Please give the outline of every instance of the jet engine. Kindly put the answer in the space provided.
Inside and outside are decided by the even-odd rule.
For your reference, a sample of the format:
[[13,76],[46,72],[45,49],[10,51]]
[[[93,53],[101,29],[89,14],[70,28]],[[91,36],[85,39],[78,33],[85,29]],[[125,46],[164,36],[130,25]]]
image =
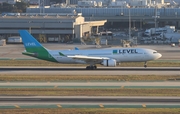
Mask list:
[[103,60],[102,65],[109,67],[115,67],[116,65],[116,60],[114,59],[109,59],[107,60]]

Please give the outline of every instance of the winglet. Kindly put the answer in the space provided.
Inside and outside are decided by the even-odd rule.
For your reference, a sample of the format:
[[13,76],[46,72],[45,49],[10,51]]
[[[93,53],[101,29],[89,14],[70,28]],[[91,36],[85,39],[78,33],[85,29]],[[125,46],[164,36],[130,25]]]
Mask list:
[[60,57],[61,56],[65,56],[63,53],[59,52]]
[[74,50],[79,50],[79,48],[75,47]]

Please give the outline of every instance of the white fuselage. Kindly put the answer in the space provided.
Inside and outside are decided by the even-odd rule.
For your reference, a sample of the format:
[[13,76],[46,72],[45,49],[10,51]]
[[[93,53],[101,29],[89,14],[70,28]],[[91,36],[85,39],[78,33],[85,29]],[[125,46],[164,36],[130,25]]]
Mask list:
[[84,50],[49,50],[49,52],[58,62],[63,63],[67,63],[74,64],[72,63],[86,64],[86,62],[80,59],[77,59],[69,58],[65,56],[60,55],[59,52],[64,53],[62,54],[70,56],[81,55],[91,57],[91,56],[96,57],[106,57],[111,59],[115,59],[117,63],[126,62],[144,62],[148,61],[155,60],[161,57],[162,55],[155,50],[140,48],[109,48],[107,49],[102,49]]

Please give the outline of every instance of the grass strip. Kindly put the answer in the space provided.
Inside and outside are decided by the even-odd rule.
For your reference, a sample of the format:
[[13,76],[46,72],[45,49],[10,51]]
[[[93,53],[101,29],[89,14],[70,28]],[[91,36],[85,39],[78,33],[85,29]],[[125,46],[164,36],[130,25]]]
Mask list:
[[45,96],[73,96],[71,95],[78,96],[180,96],[180,89],[173,89],[175,88],[167,89],[141,89],[137,88],[133,89],[128,88],[110,89],[89,89],[80,88],[82,89],[77,88],[73,89],[55,88],[0,88],[0,95],[28,95]]
[[22,73],[22,75],[0,74],[0,81],[24,81],[29,82],[27,81],[33,82],[31,81],[36,82],[44,81],[53,82],[61,82],[68,81],[72,82],[79,81],[77,82],[82,81],[84,82],[89,81],[100,81],[104,82],[117,81],[176,81],[180,80],[180,75],[173,76],[169,75],[163,76],[165,75],[125,75],[109,76],[110,75],[102,76],[88,76],[84,75],[80,76],[75,76],[57,75],[26,75],[28,74],[24,75]]
[[[36,65],[41,66],[85,66],[87,65],[77,64],[64,64],[56,63],[40,60],[0,60],[0,66],[38,66]],[[168,60],[170,61],[152,61],[148,62],[148,67],[178,67],[180,66],[180,62],[179,61],[175,62],[176,61],[172,61]],[[124,62],[123,64],[122,62],[120,66],[123,67],[142,67],[144,66],[144,62]]]
[[0,113],[3,114],[158,114],[179,114],[180,112],[180,108],[89,108],[83,108],[79,109],[75,108],[57,108],[51,109],[53,108],[47,109],[40,108],[38,109],[22,109],[18,108],[20,109],[0,109]]

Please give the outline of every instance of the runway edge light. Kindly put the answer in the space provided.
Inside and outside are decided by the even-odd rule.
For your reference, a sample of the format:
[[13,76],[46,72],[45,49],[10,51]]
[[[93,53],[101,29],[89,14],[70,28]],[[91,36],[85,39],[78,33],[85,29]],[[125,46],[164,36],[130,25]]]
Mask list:
[[13,105],[17,108],[19,108],[21,107],[17,105]]
[[58,103],[57,107],[61,108],[63,107],[59,104]]
[[142,107],[145,108],[146,108],[146,104],[142,104]]
[[102,108],[104,108],[104,106],[102,104],[98,105]]

